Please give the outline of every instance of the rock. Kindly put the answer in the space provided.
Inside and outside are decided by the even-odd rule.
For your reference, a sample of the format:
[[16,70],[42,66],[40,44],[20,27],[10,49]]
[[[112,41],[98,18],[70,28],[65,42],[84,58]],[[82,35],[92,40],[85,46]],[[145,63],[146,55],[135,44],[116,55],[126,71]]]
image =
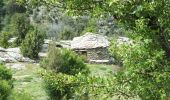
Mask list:
[[21,53],[20,48],[9,48],[5,50],[8,52],[20,53],[19,54]]
[[28,62],[32,63],[36,61],[30,59],[26,57],[23,57],[23,56],[20,51],[20,48],[12,48],[4,49],[0,47],[0,60],[7,63],[23,62]]
[[38,54],[40,58],[48,57],[47,56],[47,52],[45,53],[46,52],[41,52]]
[[0,52],[0,60],[7,63],[17,62],[17,60],[12,57],[11,56],[6,53],[8,52]]
[[44,40],[44,44],[50,44],[48,43],[52,42],[52,40],[46,39]]
[[48,45],[50,44],[43,44],[42,47],[41,52],[44,52],[42,53],[47,52],[48,52]]
[[8,43],[14,43],[14,41],[18,38],[16,37],[12,37],[14,38],[10,38],[8,41]]
[[4,48],[0,47],[0,52],[5,52],[6,50]]

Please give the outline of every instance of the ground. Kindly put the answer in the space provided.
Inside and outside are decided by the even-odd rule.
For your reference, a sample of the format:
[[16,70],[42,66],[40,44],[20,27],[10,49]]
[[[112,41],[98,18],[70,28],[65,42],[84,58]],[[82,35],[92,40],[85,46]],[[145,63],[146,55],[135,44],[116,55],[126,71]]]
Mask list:
[[113,73],[118,72],[116,71],[120,70],[120,67],[115,65],[111,65],[99,64],[87,64],[87,65],[90,70],[92,75],[97,76],[102,76],[100,77],[106,76]]
[[[12,67],[14,64],[6,64],[11,67],[13,68],[12,69],[14,81],[14,88],[11,95],[10,94],[9,100],[48,100],[48,95],[47,95],[43,86],[43,81],[38,73],[43,69],[39,67],[39,64],[34,64],[21,63],[17,64],[14,65],[17,65],[18,66],[17,70],[16,67]],[[115,72],[120,68],[114,65],[105,65],[99,64],[101,65],[95,64],[87,64],[90,70],[92,75],[97,76],[101,76],[101,77],[109,75],[111,73]]]
[[41,69],[37,64],[25,64],[25,68],[21,69],[12,69],[13,73],[13,77],[15,81],[14,82],[14,88],[12,92],[12,94],[9,98],[9,100],[47,100],[48,98],[48,97],[43,87],[43,81],[40,77],[39,72]]

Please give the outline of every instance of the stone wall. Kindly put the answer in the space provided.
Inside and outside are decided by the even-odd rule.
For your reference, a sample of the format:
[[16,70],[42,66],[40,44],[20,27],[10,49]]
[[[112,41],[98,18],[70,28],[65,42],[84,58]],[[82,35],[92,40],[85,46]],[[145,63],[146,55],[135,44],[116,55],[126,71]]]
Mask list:
[[88,61],[93,60],[109,60],[109,57],[108,48],[95,48],[93,49],[88,49],[87,52],[87,59]]

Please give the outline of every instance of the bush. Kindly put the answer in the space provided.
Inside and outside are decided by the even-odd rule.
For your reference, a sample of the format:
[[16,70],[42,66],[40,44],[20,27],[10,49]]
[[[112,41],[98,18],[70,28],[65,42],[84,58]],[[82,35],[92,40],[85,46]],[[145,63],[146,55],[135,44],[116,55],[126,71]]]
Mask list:
[[8,81],[0,79],[0,98],[1,100],[5,100],[9,95],[11,91],[11,85],[9,85]]
[[42,72],[42,76],[45,82],[45,87],[47,91],[46,91],[48,95],[49,95],[52,100],[99,100],[104,95],[107,97],[109,97],[109,94],[105,94],[108,93],[109,89],[112,90],[112,86],[111,82],[113,82],[113,80],[108,78],[109,79],[104,79],[97,77],[92,77],[81,74],[78,74],[74,76],[70,75],[68,75],[61,73],[55,73],[51,71],[44,71],[46,72]]
[[169,86],[170,81],[168,77],[169,77],[169,72],[170,68],[168,65],[167,61],[164,56],[165,55],[163,50],[159,50],[150,48],[152,41],[153,40],[145,39],[143,42],[137,41],[132,45],[122,45],[115,49],[114,45],[111,46],[111,52],[117,55],[117,57],[121,59],[123,64],[123,70],[116,75],[116,79],[118,80],[117,88],[119,88],[119,91],[125,91],[122,93],[128,94],[127,98],[128,97],[131,97],[138,96],[143,100],[150,100],[154,98],[154,99],[159,100],[168,100],[170,91],[170,84]]
[[3,64],[0,64],[0,100],[6,100],[6,99],[9,95],[12,89],[12,74],[10,70],[6,68]]
[[61,74],[57,74],[52,72],[47,72],[49,73],[43,73],[42,76],[45,82],[45,87],[47,91],[46,91],[52,100],[60,100],[65,97],[67,97],[67,99],[72,97],[69,97],[72,95],[73,91],[71,91],[71,88],[73,84],[74,77],[72,76],[67,75],[63,74],[59,73]]
[[67,74],[72,75],[78,74],[79,72],[85,74],[86,74],[90,71],[89,70],[86,66],[81,58],[76,54],[70,50],[64,49],[60,49],[55,47],[53,43],[49,48],[49,50],[48,57],[44,59],[41,63],[41,66],[47,69],[50,69],[56,72],[59,72]]
[[11,18],[11,26],[10,27],[13,34],[17,36],[15,37],[18,37],[17,41],[16,39],[16,44],[19,45],[20,45],[25,38],[25,37],[29,30],[31,26],[30,23],[29,17],[25,14],[19,13],[14,14]]
[[28,57],[32,59],[36,59],[38,58],[38,54],[41,49],[42,46],[44,41],[44,34],[40,32],[36,27],[35,29],[31,29],[26,36],[25,40],[22,42],[21,47],[21,51],[23,55],[24,56]]
[[7,69],[3,64],[0,64],[0,78],[4,80],[11,80],[12,78],[12,74],[11,70]]
[[9,45],[8,41],[10,37],[10,34],[7,32],[2,32],[0,36],[0,46],[1,46],[5,48],[9,47]]

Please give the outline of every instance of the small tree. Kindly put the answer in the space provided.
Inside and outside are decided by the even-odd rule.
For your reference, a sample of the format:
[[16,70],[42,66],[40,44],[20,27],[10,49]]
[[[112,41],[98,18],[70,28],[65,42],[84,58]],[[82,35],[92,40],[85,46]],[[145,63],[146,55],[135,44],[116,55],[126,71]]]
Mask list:
[[25,40],[22,42],[21,47],[21,51],[23,55],[28,57],[32,59],[36,59],[38,58],[38,54],[41,49],[41,48],[43,44],[44,38],[44,34],[40,32],[37,28],[30,30],[26,36]]
[[11,19],[11,26],[10,26],[13,33],[13,34],[17,36],[19,38],[16,40],[16,44],[19,45],[20,45],[25,38],[25,37],[29,30],[31,26],[30,23],[30,21],[27,15],[25,14],[21,14],[17,13],[13,15]]
[[0,36],[0,46],[5,47],[3,48],[7,48],[9,46],[8,39],[10,38],[10,34],[6,32],[2,32]]
[[0,100],[6,100],[6,99],[9,95],[12,89],[12,74],[10,70],[5,67],[7,66],[4,66],[4,65],[0,63]]

